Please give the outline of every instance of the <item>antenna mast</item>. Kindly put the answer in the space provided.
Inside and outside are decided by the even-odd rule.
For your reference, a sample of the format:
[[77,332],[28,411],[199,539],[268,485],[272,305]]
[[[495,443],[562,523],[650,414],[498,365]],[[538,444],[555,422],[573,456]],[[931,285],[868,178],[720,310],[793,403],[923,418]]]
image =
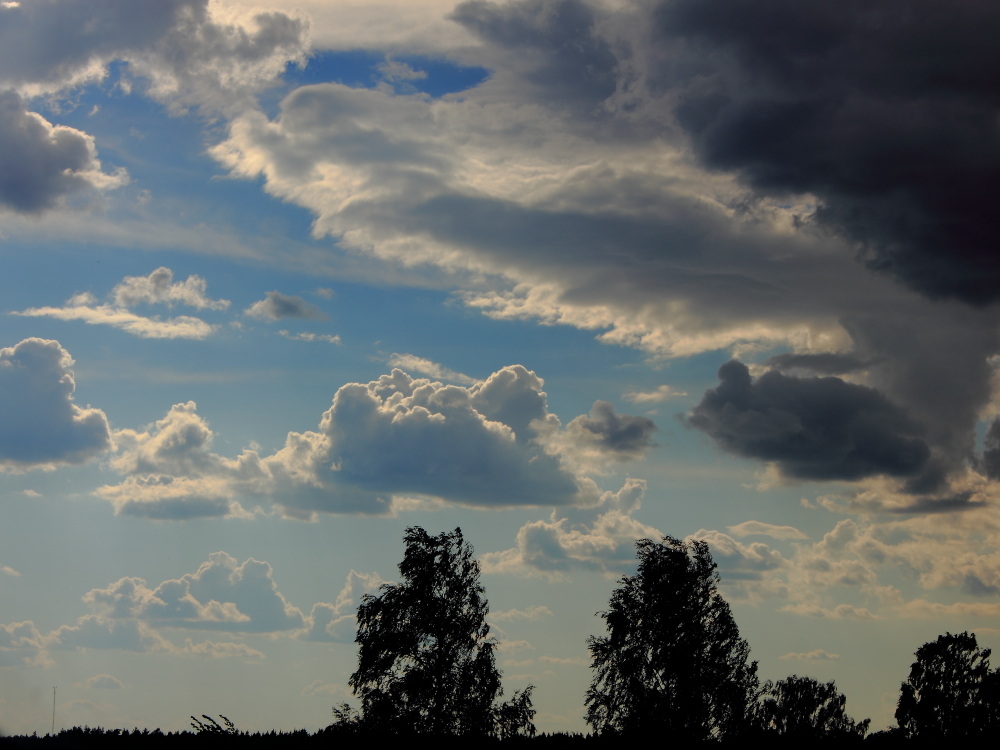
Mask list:
[[53,701],[52,718],[52,722],[51,735],[54,736],[55,711],[56,705],[56,688],[54,685],[53,690]]

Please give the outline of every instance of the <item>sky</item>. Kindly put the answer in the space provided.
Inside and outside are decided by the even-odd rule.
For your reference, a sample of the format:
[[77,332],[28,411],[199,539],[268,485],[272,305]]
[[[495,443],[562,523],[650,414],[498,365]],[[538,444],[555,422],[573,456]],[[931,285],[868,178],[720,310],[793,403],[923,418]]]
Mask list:
[[0,733],[44,733],[55,725],[186,729],[191,714],[226,714],[241,730],[317,729],[330,723],[356,664],[353,614],[361,596],[397,579],[404,529],[417,524],[433,534],[459,527],[479,558],[506,694],[532,683],[539,731],[585,731],[583,699],[591,677],[586,643],[619,578],[634,572],[636,538],[705,539],[719,567],[721,589],[764,680],[798,674],[838,683],[853,717],[888,727],[915,649],[943,632],[975,631],[982,647],[1000,647],[1000,236],[994,204],[1000,184],[1000,5],[982,0],[290,0],[21,0],[0,6]]

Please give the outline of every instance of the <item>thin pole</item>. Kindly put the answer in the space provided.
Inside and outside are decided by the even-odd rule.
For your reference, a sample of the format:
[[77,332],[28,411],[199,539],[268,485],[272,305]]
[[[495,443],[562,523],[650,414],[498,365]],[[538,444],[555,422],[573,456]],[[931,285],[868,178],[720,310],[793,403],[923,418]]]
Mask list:
[[56,705],[56,688],[54,685],[53,690],[53,701],[52,718],[52,722],[51,735],[54,736],[55,711]]

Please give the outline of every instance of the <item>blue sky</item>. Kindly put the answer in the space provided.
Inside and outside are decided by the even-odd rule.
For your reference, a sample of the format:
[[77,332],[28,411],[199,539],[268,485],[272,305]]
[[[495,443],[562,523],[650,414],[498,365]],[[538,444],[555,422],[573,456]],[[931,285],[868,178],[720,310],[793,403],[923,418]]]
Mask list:
[[[948,151],[955,120],[889,117],[887,100],[920,109],[940,100],[991,117],[959,60],[954,91],[941,93],[902,51],[896,60],[851,10],[805,83],[754,57],[752,28],[723,30],[728,0],[708,19],[687,1],[257,2],[23,0],[0,7],[0,409],[0,732],[47,731],[52,686],[58,686],[57,724],[186,728],[189,714],[223,713],[244,729],[322,728],[344,699],[355,658],[352,617],[360,596],[395,578],[407,525],[437,532],[460,526],[481,559],[507,692],[534,683],[539,730],[584,731],[583,694],[590,677],[586,644],[618,576],[632,572],[634,539],[662,535],[707,539],[719,564],[722,588],[765,679],[797,673],[837,681],[854,716],[887,726],[915,648],[942,632],[975,631],[983,646],[1000,646],[998,319],[992,280],[995,236],[970,185],[993,185],[998,165]],[[819,11],[756,17],[797,56],[812,55],[790,41],[831,20]],[[943,42],[997,20],[982,3],[966,2]],[[884,89],[871,90],[842,49],[865,49]],[[781,114],[780,98],[828,113],[818,120]],[[964,133],[990,155],[997,136]],[[865,112],[843,110],[845,85]],[[900,34],[920,34],[923,10]],[[886,132],[905,145],[887,153]],[[940,183],[962,200],[941,199]]]

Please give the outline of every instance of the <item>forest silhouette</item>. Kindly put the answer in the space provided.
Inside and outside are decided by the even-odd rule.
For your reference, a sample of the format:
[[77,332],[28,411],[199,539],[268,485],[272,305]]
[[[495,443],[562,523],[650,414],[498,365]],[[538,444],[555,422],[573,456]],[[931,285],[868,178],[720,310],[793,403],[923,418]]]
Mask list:
[[530,684],[503,701],[502,675],[495,662],[496,639],[491,636],[480,567],[459,528],[433,536],[416,526],[404,533],[405,554],[399,568],[401,580],[363,597],[357,612],[358,666],[348,682],[360,704],[333,706],[333,723],[318,732],[243,732],[226,716],[191,716],[191,730],[179,732],[75,727],[53,735],[0,737],[0,746],[78,747],[89,744],[153,747],[187,745],[279,746],[332,745],[352,747],[372,742],[407,740],[440,747],[528,743],[557,748],[578,744],[616,746],[628,742],[681,742],[685,744],[843,745],[903,746],[985,739],[1000,730],[1000,668],[990,668],[990,649],[980,649],[974,633],[946,633],[918,648],[908,675],[901,685],[895,726],[869,734],[870,720],[857,721],[846,714],[846,698],[833,683],[797,675],[761,684],[747,641],[741,637],[729,607],[718,591],[719,573],[705,541],[638,540],[636,574],[621,577],[603,613],[607,633],[588,638],[593,678],[585,696],[589,734],[536,734]]

